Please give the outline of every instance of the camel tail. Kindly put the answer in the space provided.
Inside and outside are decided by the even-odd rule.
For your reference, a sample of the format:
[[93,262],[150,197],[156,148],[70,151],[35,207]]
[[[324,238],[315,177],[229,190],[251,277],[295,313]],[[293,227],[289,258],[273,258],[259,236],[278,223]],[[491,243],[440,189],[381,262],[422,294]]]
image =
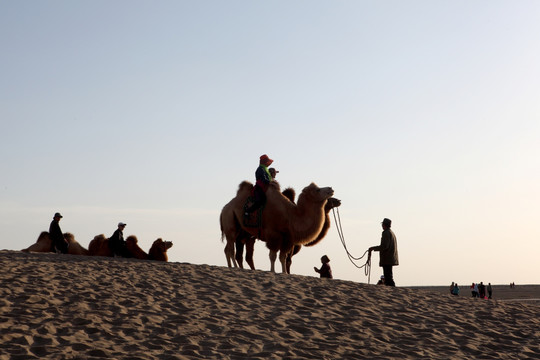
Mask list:
[[220,215],[220,223],[221,237],[221,241],[224,242],[225,235],[223,229],[222,212]]

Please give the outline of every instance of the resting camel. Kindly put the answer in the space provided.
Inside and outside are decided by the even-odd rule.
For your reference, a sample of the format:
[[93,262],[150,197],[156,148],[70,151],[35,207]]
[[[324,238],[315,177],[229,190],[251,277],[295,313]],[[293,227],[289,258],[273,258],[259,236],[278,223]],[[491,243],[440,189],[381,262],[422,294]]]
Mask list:
[[148,258],[150,260],[163,261],[167,262],[168,261],[167,250],[172,247],[173,243],[170,241],[164,241],[160,238],[156,239],[149,251]]
[[266,242],[266,246],[270,251],[271,271],[275,271],[275,262],[278,251],[283,273],[287,273],[286,264],[287,258],[293,251],[295,245],[306,245],[316,240],[323,228],[325,217],[324,205],[334,192],[330,187],[320,188],[314,182],[304,188],[298,199],[298,203],[294,204],[281,193],[277,182],[271,182],[266,193],[267,201],[262,216],[262,223],[261,228],[255,227],[246,227],[243,223],[243,207],[253,188],[251,183],[245,181],[239,185],[236,197],[229,202],[225,207],[232,207],[233,211],[222,212],[222,237],[226,236],[227,242],[225,252],[229,268],[235,263],[234,254],[234,244],[240,233],[239,229]]
[[[43,231],[39,236],[36,243],[27,248],[22,250],[24,252],[51,252],[52,245],[52,241],[48,232]],[[69,245],[68,250],[68,254],[75,255],[87,255],[90,253],[76,241],[74,235],[70,233],[63,233],[64,237]]]
[[[168,241],[164,241],[160,238],[155,240],[148,254],[141,249],[138,245],[138,240],[136,236],[131,235],[126,238],[126,247],[133,258],[144,260],[149,259],[149,260],[168,261],[168,257],[166,251],[172,246],[172,242]],[[94,238],[89,245],[89,254],[92,256],[100,256],[113,257],[113,253],[109,247],[108,240],[103,234],[101,234],[94,237]]]

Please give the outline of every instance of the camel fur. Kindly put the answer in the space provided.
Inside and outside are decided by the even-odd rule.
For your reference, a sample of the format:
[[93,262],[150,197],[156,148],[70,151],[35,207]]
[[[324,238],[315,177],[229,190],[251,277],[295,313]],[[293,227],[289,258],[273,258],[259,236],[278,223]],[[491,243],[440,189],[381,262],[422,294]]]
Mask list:
[[155,240],[151,247],[148,255],[148,259],[151,260],[162,261],[167,262],[168,260],[167,250],[173,246],[173,243],[170,241],[164,241],[160,238],[156,239],[158,240]]
[[75,255],[89,255],[89,251],[86,249],[76,241],[74,235],[70,233],[64,233],[64,237],[68,243],[68,254]]
[[[50,235],[48,231],[44,231],[40,233],[40,234],[35,244],[34,244],[27,248],[22,250],[24,252],[51,252],[52,244],[52,240],[50,239]],[[89,255],[88,250],[81,246],[75,239],[74,235],[68,232],[63,234],[65,239],[68,243],[68,254],[75,255]]]
[[52,242],[49,235],[49,232],[45,231],[44,231],[42,232],[41,232],[36,241],[36,243],[25,249],[24,249],[20,251],[27,252],[51,252]]
[[243,209],[246,199],[250,196],[253,185],[246,181],[240,184],[237,194],[225,207],[234,209],[230,211],[222,211],[221,218],[222,234],[227,240],[225,251],[228,265],[235,264],[234,247],[236,240],[241,234],[240,228],[253,237],[259,237],[259,230],[261,240],[266,242],[266,246],[270,251],[271,271],[275,271],[275,262],[278,251],[283,273],[287,273],[286,264],[287,256],[292,253],[295,245],[305,245],[315,240],[323,228],[325,218],[324,207],[328,199],[333,195],[334,191],[330,187],[320,188],[313,183],[304,188],[298,199],[298,203],[294,204],[281,193],[277,182],[272,181],[266,193],[267,201],[262,216],[261,228],[251,228],[243,226]]
[[[168,261],[167,250],[172,247],[172,241],[164,241],[160,238],[154,241],[148,254],[141,249],[138,244],[137,236],[131,235],[126,238],[126,248],[133,258],[144,260]],[[109,247],[108,240],[103,234],[99,234],[90,242],[89,249],[90,255],[95,256],[99,256],[114,257],[113,253]]]
[[89,244],[89,256],[98,256],[113,257],[113,252],[109,247],[108,238],[104,234],[100,234],[95,236],[93,240]]
[[129,252],[132,256],[134,258],[144,260],[148,259],[148,254],[139,247],[137,238],[135,235],[131,235],[126,238],[126,247]]
[[[256,270],[253,261],[254,246],[256,238],[253,237],[243,230],[241,230],[240,234],[235,243],[236,247],[235,259],[239,267],[243,268],[242,259],[245,244],[246,249],[246,261],[252,270]],[[325,221],[322,230],[315,240],[304,246],[313,246],[321,241],[326,235],[330,227],[331,221],[329,215],[328,216],[330,210],[341,205],[341,201],[339,199],[333,198],[328,199],[324,207],[325,215]],[[290,273],[290,268],[292,264],[292,256],[296,255],[301,249],[302,245],[295,245],[292,251],[287,258],[286,263],[287,273]],[[290,201],[294,203],[295,193],[292,188],[288,188],[281,193],[287,197]]]

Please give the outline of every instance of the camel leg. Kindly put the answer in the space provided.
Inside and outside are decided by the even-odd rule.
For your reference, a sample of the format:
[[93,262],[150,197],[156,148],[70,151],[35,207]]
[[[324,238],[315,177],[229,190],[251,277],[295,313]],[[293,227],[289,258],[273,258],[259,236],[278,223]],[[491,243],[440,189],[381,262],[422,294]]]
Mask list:
[[287,273],[286,263],[287,259],[287,257],[288,253],[286,252],[280,251],[280,253],[279,257],[282,267],[282,271],[283,273]]
[[242,240],[241,236],[238,236],[235,243],[236,247],[236,253],[235,258],[237,262],[239,267],[243,269],[243,258],[244,244]]
[[[228,236],[227,238],[227,242],[224,251],[226,256],[227,262],[228,267],[231,268],[233,265],[236,269],[237,265],[236,260],[235,261],[235,256],[234,241],[230,241]],[[232,261],[232,265],[231,264]]]
[[249,239],[246,239],[246,261],[252,270],[255,270],[254,262],[253,259],[255,239],[254,237],[250,237]]
[[292,253],[288,253],[290,254],[287,254],[286,261],[286,266],[287,274],[290,274],[290,270],[292,263]]
[[270,250],[269,257],[270,257],[271,265],[271,272],[275,272],[275,263],[277,256],[277,251]]

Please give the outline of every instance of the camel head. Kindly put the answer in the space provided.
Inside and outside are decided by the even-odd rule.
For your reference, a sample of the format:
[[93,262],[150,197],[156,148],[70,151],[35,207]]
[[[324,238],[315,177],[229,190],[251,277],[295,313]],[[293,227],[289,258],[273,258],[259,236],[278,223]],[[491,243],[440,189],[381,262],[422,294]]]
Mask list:
[[328,199],[326,204],[325,207],[325,211],[328,211],[332,209],[332,208],[339,207],[341,204],[341,200],[332,197]]
[[307,201],[315,203],[321,203],[327,200],[333,196],[334,192],[331,187],[327,187],[319,188],[315,183],[311,183],[310,185],[304,188],[298,199],[299,204],[304,201]]
[[152,246],[153,248],[154,246],[156,247],[164,252],[166,251],[173,246],[173,243],[170,241],[164,241],[160,238],[157,238],[159,239],[155,240]]

